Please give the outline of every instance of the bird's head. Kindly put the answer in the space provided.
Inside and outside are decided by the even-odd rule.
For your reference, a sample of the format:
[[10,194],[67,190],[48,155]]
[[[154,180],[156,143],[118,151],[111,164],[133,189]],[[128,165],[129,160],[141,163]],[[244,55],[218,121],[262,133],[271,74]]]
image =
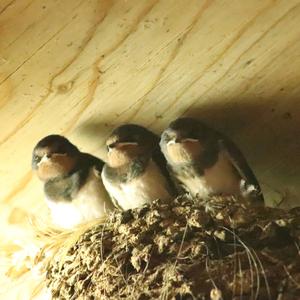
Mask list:
[[161,149],[169,163],[183,163],[194,160],[200,156],[204,149],[207,139],[207,127],[199,121],[195,119],[191,118],[180,118],[170,123],[169,127],[165,129],[161,136],[160,145]]
[[58,135],[49,135],[40,140],[36,145],[33,150],[32,157],[32,169],[36,172],[39,179],[43,181],[47,181],[58,177],[66,175],[72,171],[75,167],[78,160],[78,157],[80,152],[76,146],[72,144],[69,140],[62,136]]
[[132,160],[138,157],[147,155],[151,156],[152,152],[158,145],[158,137],[153,133],[147,129],[141,126],[134,124],[127,124],[119,127],[115,129],[107,139],[106,144],[108,151],[108,162],[111,166],[115,166],[115,167],[127,164]]

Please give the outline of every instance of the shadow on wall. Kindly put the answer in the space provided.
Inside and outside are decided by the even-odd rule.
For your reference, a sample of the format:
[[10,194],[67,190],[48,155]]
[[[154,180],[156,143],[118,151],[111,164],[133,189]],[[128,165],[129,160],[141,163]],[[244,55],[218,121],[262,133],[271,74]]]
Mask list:
[[108,137],[110,133],[118,124],[107,123],[99,121],[95,121],[93,122],[87,122],[83,124],[77,128],[78,133],[89,136],[93,138],[97,138],[101,137],[104,140]]
[[291,97],[284,97],[280,94],[275,95],[270,99],[263,98],[259,99],[255,98],[250,99],[244,97],[240,99],[231,99],[226,102],[222,99],[215,99],[202,103],[199,101],[192,107],[187,110],[183,115],[198,118],[232,138],[241,149],[257,175],[266,196],[268,204],[277,203],[282,201],[281,206],[285,207],[300,206],[300,97],[300,93],[298,93]]
[[[204,101],[199,99],[193,106],[187,109],[183,115],[193,117],[200,119],[212,127],[217,129],[230,137],[240,148],[246,157],[258,178],[261,183],[264,193],[267,199],[267,203],[271,205],[280,203],[284,207],[299,205],[300,185],[300,99],[299,93],[292,97],[283,96],[284,91],[280,91],[280,93],[269,99],[263,98],[259,99],[255,97],[251,99],[243,97],[239,99],[211,99]],[[78,130],[81,134],[86,135],[92,138],[101,138],[103,143],[112,130],[121,124],[106,123],[98,121],[83,124]],[[168,122],[164,123],[164,118],[160,122],[163,128],[167,126]],[[133,123],[142,124],[133,119]]]

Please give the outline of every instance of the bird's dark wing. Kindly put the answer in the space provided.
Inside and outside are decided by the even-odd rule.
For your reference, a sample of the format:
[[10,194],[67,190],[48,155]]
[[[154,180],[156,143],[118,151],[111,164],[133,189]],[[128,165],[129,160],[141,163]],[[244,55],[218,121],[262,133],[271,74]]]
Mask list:
[[122,208],[118,203],[116,199],[109,193],[108,193],[111,200],[115,208],[116,208],[121,211],[125,210],[123,209]]
[[174,196],[174,197],[178,195],[174,182],[172,180],[167,167],[167,162],[162,152],[161,151],[159,143],[161,138],[154,133],[148,130],[147,134],[147,138],[148,146],[152,149],[151,153],[151,157],[154,162],[159,168],[162,174],[166,179],[168,184],[167,188],[172,196]]
[[189,192],[185,185],[179,180],[178,179],[174,172],[173,168],[172,168],[168,165],[167,164],[167,169],[170,175],[170,178],[174,187],[175,191],[176,191],[176,195],[180,195],[189,194]]
[[258,200],[263,202],[264,200],[259,183],[258,183],[257,179],[252,170],[249,166],[243,154],[231,140],[225,137],[221,137],[219,141],[220,150],[224,152],[225,153],[235,169],[241,177],[241,178],[245,180],[246,188],[252,185],[255,189],[253,197]]
[[[112,183],[114,175],[117,175],[114,173],[113,175],[111,172],[112,169],[107,166],[109,165],[105,164],[102,169],[100,172],[100,170],[96,170],[96,176],[104,183],[102,179],[103,177],[108,181],[111,183]],[[118,202],[105,186],[104,184],[104,186],[114,206],[119,210],[123,210],[121,206],[120,206]]]
[[101,174],[102,168],[103,170],[104,163],[102,160],[90,154],[86,153],[81,153],[81,163],[84,167],[88,167],[89,168],[94,167],[97,172],[97,173]]
[[162,173],[167,180],[169,187],[170,192],[173,197],[177,196],[178,194],[176,187],[169,173],[167,166],[167,162],[165,158],[160,149],[159,144],[154,150],[152,156],[152,158],[155,163],[160,169]]

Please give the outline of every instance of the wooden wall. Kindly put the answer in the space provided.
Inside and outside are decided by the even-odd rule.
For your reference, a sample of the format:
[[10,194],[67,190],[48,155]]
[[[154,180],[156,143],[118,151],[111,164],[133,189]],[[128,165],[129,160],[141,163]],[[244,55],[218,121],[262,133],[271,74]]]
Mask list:
[[134,122],[147,126],[158,133],[173,119],[184,114],[198,117],[232,137],[244,152],[262,184],[269,201],[281,199],[282,195],[296,203],[300,188],[300,0],[138,0],[0,0],[0,226],[0,239],[15,239],[24,228],[32,214],[47,216],[40,182],[33,176],[30,169],[31,151],[37,140],[50,133],[64,134],[83,150],[105,158],[104,140],[114,126],[127,122]]

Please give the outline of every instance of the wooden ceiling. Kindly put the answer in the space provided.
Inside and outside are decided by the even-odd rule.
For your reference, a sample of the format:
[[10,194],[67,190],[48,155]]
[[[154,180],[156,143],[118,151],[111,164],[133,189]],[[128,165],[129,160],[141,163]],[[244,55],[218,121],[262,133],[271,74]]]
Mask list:
[[184,114],[198,117],[231,137],[242,149],[258,177],[270,203],[280,200],[283,195],[295,206],[300,189],[300,0],[253,0],[249,1],[231,0],[159,0],[64,0],[0,0],[0,205],[1,239],[15,239],[18,234],[22,233],[31,215],[47,216],[41,184],[31,173],[30,165],[32,148],[39,139],[51,133],[64,134],[81,149],[105,159],[104,140],[115,125],[132,122],[144,125],[158,133],[173,119]]

